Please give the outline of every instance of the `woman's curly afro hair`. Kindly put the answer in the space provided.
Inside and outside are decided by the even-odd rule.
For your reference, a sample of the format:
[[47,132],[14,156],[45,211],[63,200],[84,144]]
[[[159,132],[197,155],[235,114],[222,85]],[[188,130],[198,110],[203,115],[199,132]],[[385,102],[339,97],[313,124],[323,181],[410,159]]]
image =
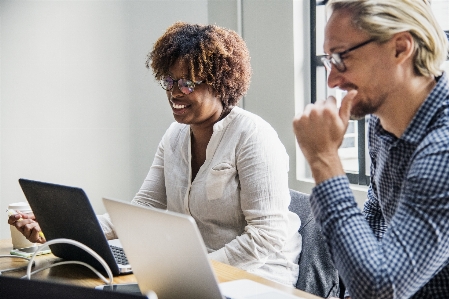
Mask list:
[[251,71],[249,52],[243,39],[234,31],[214,25],[206,25],[190,24],[182,22],[177,22],[166,30],[164,34],[156,41],[152,50],[147,57],[146,64],[147,68],[152,68],[155,78],[159,80],[168,74],[170,67],[179,60],[183,62],[188,68],[189,79],[194,81],[201,80],[212,87],[217,97],[221,99],[224,109],[227,110],[231,107],[237,105],[242,96],[246,94],[250,83]]

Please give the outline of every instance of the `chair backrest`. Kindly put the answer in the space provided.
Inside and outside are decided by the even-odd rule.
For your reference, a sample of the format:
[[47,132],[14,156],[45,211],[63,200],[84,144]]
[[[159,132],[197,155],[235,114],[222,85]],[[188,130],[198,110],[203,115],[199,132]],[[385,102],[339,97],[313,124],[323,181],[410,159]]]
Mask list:
[[296,213],[299,217],[301,221],[301,225],[298,232],[302,235],[302,250],[299,259],[299,274],[296,288],[316,295],[322,297],[330,296],[339,297],[339,278],[338,273],[333,263],[326,243],[323,235],[319,227],[315,221],[311,208],[309,200],[309,195],[290,189],[291,203],[288,210]]

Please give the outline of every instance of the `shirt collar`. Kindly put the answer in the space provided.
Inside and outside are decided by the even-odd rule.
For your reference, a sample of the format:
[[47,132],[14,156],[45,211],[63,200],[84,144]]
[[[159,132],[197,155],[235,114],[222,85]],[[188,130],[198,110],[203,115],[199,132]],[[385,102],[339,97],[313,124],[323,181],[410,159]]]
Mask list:
[[448,106],[449,94],[449,84],[447,75],[444,71],[441,77],[436,77],[437,83],[421,106],[420,107],[410,123],[400,138],[397,138],[392,134],[383,129],[378,118],[374,116],[374,129],[384,139],[389,140],[392,142],[402,140],[409,143],[415,144],[420,142],[425,136],[429,127],[433,122],[435,115],[442,109]]
[[239,114],[242,109],[236,106],[232,108],[232,109],[227,116],[213,125],[213,130],[214,132],[223,130],[224,129],[230,124],[235,117]]
[[449,84],[447,74],[444,72],[442,76],[436,78],[437,83],[422,105],[420,107],[400,139],[412,143],[418,143],[424,138],[430,125],[433,123],[435,115],[441,111],[441,109],[447,107],[449,98]]

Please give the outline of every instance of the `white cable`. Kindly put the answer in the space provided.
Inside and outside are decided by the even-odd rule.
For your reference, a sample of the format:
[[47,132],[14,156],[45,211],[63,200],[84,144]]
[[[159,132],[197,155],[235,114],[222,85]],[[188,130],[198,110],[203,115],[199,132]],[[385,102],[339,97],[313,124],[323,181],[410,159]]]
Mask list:
[[[19,256],[5,255],[0,255],[0,257],[8,257],[19,258],[24,259],[29,261],[27,268],[27,274],[20,278],[27,278],[30,280],[32,275],[47,269],[57,266],[67,264],[77,264],[85,266],[92,270],[95,274],[107,284],[113,289],[113,276],[111,271],[109,267],[105,261],[95,252],[91,249],[85,245],[77,241],[69,239],[62,238],[49,241],[39,246],[34,254],[29,258]],[[46,247],[53,244],[57,244],[59,243],[65,243],[69,244],[74,245],[86,251],[99,261],[105,269],[107,273],[109,278],[109,282],[102,274],[90,265],[83,262],[77,261],[64,261],[53,264],[39,269],[32,272],[30,272],[35,257],[39,251]],[[154,291],[150,291],[145,295],[149,299],[158,299],[157,295]],[[12,269],[6,269],[9,271]]]
[[[19,270],[26,268],[28,266],[19,266],[14,268],[4,269],[0,270],[0,274],[1,276],[3,272],[8,272],[12,271]],[[24,259],[28,261],[30,260],[29,258],[21,256],[13,255],[0,255],[0,258],[15,258]]]
[[[78,261],[64,261],[49,265],[43,268],[41,268],[30,273],[30,276],[47,269],[50,268],[61,265],[68,264],[77,264],[82,265],[87,267],[91,270],[101,279],[107,284],[111,285],[111,281],[107,282],[109,281],[98,271],[90,265],[86,263]],[[22,277],[20,278],[22,279],[27,278],[27,275],[26,275]]]
[[[47,242],[39,246],[35,253],[31,257],[27,268],[27,272],[26,276],[30,281],[31,277],[31,269],[34,259],[38,252],[42,250],[42,248],[48,247],[48,246],[53,244],[64,243],[73,245],[78,247],[84,250],[97,259],[107,272],[109,279],[109,284],[112,289],[113,281],[113,276],[111,271],[109,267],[102,257],[100,256],[94,251],[85,245],[77,241],[69,239],[62,238],[58,239],[55,239]],[[49,268],[66,262],[60,262],[62,263],[56,263],[46,268]],[[72,263],[77,261],[71,261]],[[87,267],[91,268],[90,266]]]

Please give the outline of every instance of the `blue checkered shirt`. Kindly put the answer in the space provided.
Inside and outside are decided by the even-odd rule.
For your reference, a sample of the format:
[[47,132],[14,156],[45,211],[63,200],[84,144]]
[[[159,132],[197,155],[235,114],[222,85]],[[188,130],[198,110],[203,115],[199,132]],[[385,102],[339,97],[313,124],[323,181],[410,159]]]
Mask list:
[[345,176],[334,177],[321,183],[314,188],[311,197],[311,205],[317,221],[321,226],[335,264],[352,298],[433,298],[449,298],[449,85],[447,75],[443,74],[438,80],[437,84],[420,108],[402,136],[398,138],[383,129],[377,117],[371,115],[369,127],[369,151],[372,162],[371,171],[371,182],[363,212],[359,210],[350,189],[349,182]]

